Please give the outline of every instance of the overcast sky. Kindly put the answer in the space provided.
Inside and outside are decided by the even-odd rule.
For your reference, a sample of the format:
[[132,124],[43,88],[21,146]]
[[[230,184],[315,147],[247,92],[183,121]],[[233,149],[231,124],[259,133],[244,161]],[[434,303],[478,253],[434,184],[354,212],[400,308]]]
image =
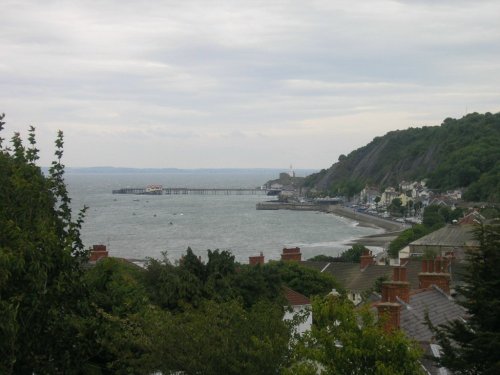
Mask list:
[[57,128],[65,133],[65,164],[72,167],[97,166],[206,168],[238,167],[327,168],[343,155],[392,130],[440,124],[446,117],[460,118],[467,112],[500,112],[500,1],[411,1],[366,0],[242,1],[179,0],[171,1],[103,0],[89,1],[45,1],[1,0],[0,32],[0,113],[5,111],[7,124],[3,136],[10,138],[14,131],[25,133],[29,125],[36,126],[43,165],[50,164]]

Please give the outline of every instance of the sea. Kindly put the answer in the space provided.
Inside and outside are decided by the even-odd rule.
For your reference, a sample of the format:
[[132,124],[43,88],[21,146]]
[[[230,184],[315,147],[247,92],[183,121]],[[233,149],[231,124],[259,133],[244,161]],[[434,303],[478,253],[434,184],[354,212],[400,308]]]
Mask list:
[[135,259],[160,258],[165,254],[171,262],[176,262],[190,246],[194,253],[206,259],[208,249],[229,250],[238,262],[247,264],[249,256],[258,255],[261,251],[267,260],[279,260],[283,247],[300,247],[303,260],[321,254],[335,256],[350,247],[345,244],[359,237],[382,232],[374,228],[360,226],[354,221],[326,213],[283,210],[256,210],[256,203],[273,199],[263,194],[252,195],[134,195],[112,194],[112,190],[128,187],[145,187],[152,184],[167,187],[210,188],[255,188],[278,176],[275,170],[197,170],[190,171],[155,173],[66,173],[65,179],[72,202],[74,216],[84,205],[88,207],[81,233],[83,243],[87,247],[97,244],[106,244],[111,256]]

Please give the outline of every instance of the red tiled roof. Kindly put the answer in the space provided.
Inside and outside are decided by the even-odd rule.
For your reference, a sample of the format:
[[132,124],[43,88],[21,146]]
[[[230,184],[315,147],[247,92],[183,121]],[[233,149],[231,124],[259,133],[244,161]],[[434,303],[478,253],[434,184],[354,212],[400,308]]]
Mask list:
[[291,306],[310,305],[310,300],[305,296],[287,287],[283,287],[285,297],[289,305]]
[[460,225],[467,225],[465,224],[473,225],[477,225],[483,219],[484,219],[477,211],[473,211],[461,219],[459,222]]

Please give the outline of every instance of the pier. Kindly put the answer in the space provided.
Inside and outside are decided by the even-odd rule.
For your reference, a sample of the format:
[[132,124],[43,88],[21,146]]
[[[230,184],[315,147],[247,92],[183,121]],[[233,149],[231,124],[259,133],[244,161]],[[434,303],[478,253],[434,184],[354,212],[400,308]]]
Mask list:
[[115,190],[111,190],[113,194],[123,194],[146,195],[221,195],[266,195],[267,191],[265,189],[255,188],[192,188],[182,187],[180,188],[162,188],[161,190],[157,190],[153,192],[147,190],[147,188],[124,188]]

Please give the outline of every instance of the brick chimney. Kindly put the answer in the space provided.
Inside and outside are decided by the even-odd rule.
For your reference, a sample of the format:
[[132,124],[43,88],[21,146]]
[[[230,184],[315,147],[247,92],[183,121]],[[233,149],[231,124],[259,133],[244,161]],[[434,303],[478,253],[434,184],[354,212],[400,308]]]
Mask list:
[[301,261],[301,254],[299,246],[294,248],[283,248],[281,256],[281,260],[284,261]]
[[262,265],[265,263],[264,258],[263,252],[260,252],[260,255],[256,256],[250,256],[249,259],[249,264],[251,265],[255,265],[259,264]]
[[392,281],[383,282],[382,287],[382,302],[397,302],[397,296],[406,303],[409,303],[409,296],[410,284],[407,280],[407,271],[406,267],[399,266],[397,267],[393,267],[393,274]]
[[428,259],[422,261],[422,271],[419,275],[419,284],[420,288],[425,289],[435,285],[441,289],[448,294],[450,293],[450,282],[451,276],[448,271],[449,263],[449,259],[440,257],[436,257],[435,259]]
[[373,254],[371,253],[373,252],[367,249],[366,250],[365,249],[360,257],[360,269],[363,270],[369,265],[375,263]]
[[108,257],[108,252],[105,245],[93,245],[93,246],[90,253],[89,260],[90,261],[94,262],[102,258],[104,258]]
[[393,268],[393,272],[392,281],[387,281],[382,284],[382,301],[377,306],[379,317],[386,317],[383,319],[387,319],[385,323],[385,329],[388,331],[399,328],[400,324],[400,315],[401,305],[398,300],[398,298],[406,303],[409,303],[409,295],[410,285],[407,279],[407,267],[399,266]]
[[383,302],[377,305],[378,314],[380,318],[385,320],[384,329],[387,331],[391,331],[397,329],[399,329],[400,325],[400,314],[401,306],[399,303]]

